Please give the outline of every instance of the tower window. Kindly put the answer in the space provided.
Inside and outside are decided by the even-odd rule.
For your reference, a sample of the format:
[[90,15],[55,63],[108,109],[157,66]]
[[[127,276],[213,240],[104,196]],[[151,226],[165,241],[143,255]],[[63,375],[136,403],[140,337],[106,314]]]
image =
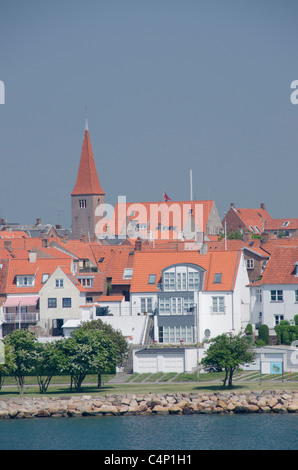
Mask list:
[[79,205],[80,209],[85,208],[86,208],[86,199],[80,199],[79,201]]

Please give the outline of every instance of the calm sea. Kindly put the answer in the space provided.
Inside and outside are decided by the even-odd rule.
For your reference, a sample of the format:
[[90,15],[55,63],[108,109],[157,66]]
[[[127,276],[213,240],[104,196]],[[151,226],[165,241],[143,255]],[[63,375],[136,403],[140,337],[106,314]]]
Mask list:
[[199,415],[159,416],[89,417],[79,418],[45,418],[18,420],[0,420],[0,450],[157,450],[296,450],[298,434],[298,414],[250,414],[228,415]]

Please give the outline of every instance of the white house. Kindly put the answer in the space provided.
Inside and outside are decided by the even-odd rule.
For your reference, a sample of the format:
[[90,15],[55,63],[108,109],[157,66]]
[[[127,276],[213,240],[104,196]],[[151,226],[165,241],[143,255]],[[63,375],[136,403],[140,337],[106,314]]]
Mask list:
[[236,333],[244,329],[249,321],[249,298],[248,277],[242,251],[226,252],[200,254],[196,252],[143,252],[135,253],[134,267],[130,291],[130,295],[133,311],[154,315],[154,338],[156,342],[166,344],[193,343],[200,342],[223,333],[231,331]]
[[286,246],[282,247],[277,247],[272,250],[270,258],[259,281],[250,284],[251,300],[251,322],[256,328],[261,324],[266,324],[270,328],[274,328],[282,320],[286,320],[293,322],[295,315],[298,315],[298,249],[294,247]]
[[44,330],[48,331],[54,336],[62,335],[62,326],[67,319],[81,319],[81,305],[85,304],[86,290],[76,278],[68,267],[59,266],[51,276],[47,280],[40,291],[40,317],[39,324]]

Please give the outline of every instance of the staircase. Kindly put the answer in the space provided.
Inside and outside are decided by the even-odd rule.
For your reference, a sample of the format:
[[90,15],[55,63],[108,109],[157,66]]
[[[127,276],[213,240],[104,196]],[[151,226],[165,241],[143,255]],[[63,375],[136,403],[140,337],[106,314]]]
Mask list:
[[142,344],[136,345],[129,345],[129,348],[128,357],[123,369],[124,374],[132,374],[133,372],[133,351],[137,349],[141,349],[145,347],[148,347],[153,344],[154,336],[154,318],[152,315],[148,315],[147,319],[146,330],[144,335],[144,339]]
[[143,343],[145,347],[147,347],[153,344],[154,336],[154,317],[151,315],[147,317],[147,326],[145,334],[144,342]]

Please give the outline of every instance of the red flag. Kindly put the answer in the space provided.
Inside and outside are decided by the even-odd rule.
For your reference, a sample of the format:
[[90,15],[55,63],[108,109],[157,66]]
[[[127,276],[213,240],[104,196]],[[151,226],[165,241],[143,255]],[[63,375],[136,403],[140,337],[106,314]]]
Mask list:
[[163,191],[163,195],[164,201],[168,201],[172,199],[170,198],[169,198],[164,190]]

